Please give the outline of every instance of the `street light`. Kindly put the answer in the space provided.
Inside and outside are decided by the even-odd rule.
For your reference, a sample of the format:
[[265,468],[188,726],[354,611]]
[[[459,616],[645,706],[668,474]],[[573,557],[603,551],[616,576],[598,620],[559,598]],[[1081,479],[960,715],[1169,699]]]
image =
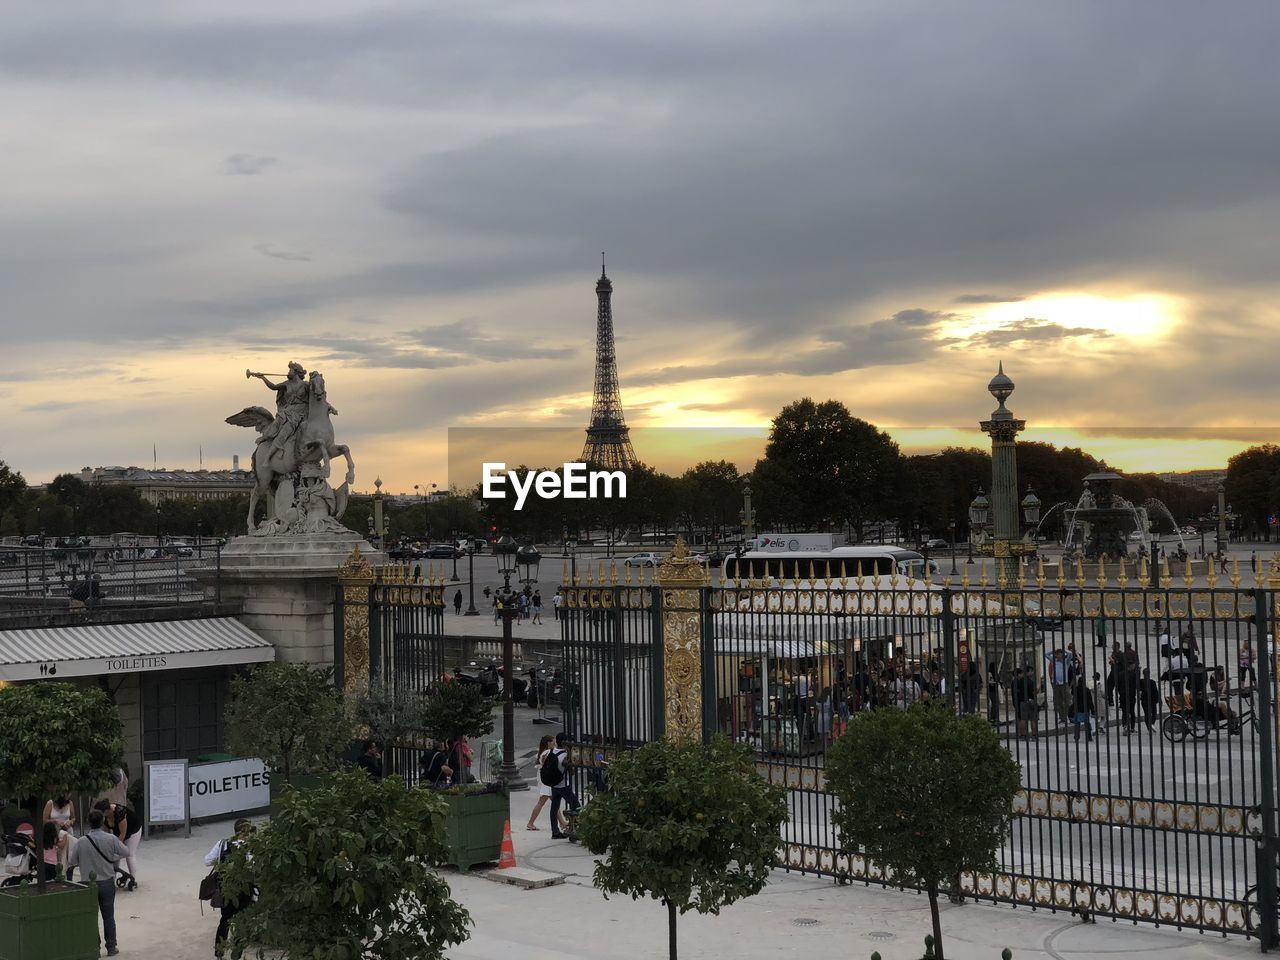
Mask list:
[[950,549],[951,547],[951,575],[957,575],[956,552],[956,544],[957,522],[953,517],[950,524],[951,532]]
[[990,503],[980,486],[969,507],[968,564],[973,564],[973,549],[975,541],[975,537],[983,535],[989,513]]
[[519,564],[522,571],[531,570],[535,580],[540,556],[534,547],[519,548],[509,535],[504,535],[494,547],[498,568],[504,579],[504,585],[498,595],[503,633],[503,659],[504,681],[503,710],[503,759],[499,772],[499,778],[509,790],[528,790],[528,783],[520,776],[515,760],[513,654],[512,619],[517,611],[510,585],[511,578]]
[[468,552],[469,579],[468,590],[469,597],[468,608],[465,612],[465,616],[478,616],[478,611],[475,605],[474,594],[474,569],[475,537],[469,539]]
[[1030,526],[1038,525],[1040,519],[1041,507],[1041,502],[1034,492],[1030,484],[1027,486],[1027,493],[1021,502],[1021,506],[1023,511],[1026,524]]

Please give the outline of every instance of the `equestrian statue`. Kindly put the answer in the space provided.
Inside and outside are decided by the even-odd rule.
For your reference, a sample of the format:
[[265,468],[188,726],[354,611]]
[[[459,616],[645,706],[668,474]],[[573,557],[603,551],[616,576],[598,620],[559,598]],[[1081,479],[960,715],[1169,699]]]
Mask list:
[[[276,393],[276,414],[261,406],[248,407],[225,419],[231,425],[254,428],[260,434],[251,460],[255,482],[249,501],[247,525],[250,536],[347,532],[341,521],[356,472],[348,446],[336,443],[331,417],[338,413],[328,402],[323,375],[316,371],[307,372],[300,364],[290,361],[287,374],[276,383],[268,378],[279,375],[245,371],[247,378],[257,378]],[[328,483],[334,457],[344,457],[347,468],[343,483],[335,489]],[[261,524],[256,519],[258,500],[266,499],[267,515]]]

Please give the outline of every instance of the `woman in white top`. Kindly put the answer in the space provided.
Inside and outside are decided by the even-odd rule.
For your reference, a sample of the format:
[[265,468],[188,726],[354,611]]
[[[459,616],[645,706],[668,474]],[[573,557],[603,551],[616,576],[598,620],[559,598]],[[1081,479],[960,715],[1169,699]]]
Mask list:
[[66,873],[70,852],[77,839],[72,832],[76,820],[74,802],[64,794],[54,799],[47,801],[44,810],[44,821],[55,824],[58,830],[58,861]]
[[[541,782],[541,770],[547,756],[554,744],[554,738],[550,736],[543,736],[540,741],[538,751],[536,769],[538,773],[539,787],[539,798],[529,817],[526,829],[530,831],[538,831],[536,821],[540,813],[552,795],[552,788]],[[562,817],[562,823],[558,830],[552,832],[562,832],[567,829],[567,821]]]

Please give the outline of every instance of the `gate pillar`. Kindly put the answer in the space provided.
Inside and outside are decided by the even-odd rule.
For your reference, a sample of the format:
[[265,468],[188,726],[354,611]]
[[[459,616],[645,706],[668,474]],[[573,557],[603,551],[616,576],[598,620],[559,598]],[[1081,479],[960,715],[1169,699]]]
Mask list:
[[339,689],[361,694],[369,689],[371,588],[375,580],[375,571],[357,546],[338,569],[337,601],[335,615],[335,672]]
[[663,671],[663,699],[666,737],[674,742],[703,740],[702,670],[702,590],[710,582],[703,565],[690,556],[684,539],[678,536],[672,553],[660,564],[655,577],[661,596]]

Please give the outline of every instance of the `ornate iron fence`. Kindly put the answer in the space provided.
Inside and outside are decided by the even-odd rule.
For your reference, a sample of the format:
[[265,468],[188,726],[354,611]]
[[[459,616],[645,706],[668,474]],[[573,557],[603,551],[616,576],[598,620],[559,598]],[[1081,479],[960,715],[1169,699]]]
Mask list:
[[980,714],[995,726],[1022,767],[1024,789],[1015,800],[1013,825],[994,874],[962,876],[959,893],[981,899],[1275,939],[1276,916],[1275,685],[1271,629],[1280,596],[1270,585],[1242,586],[1238,573],[1197,583],[1187,569],[1176,586],[1166,564],[1153,579],[1145,566],[1099,564],[1087,577],[1081,564],[1061,579],[1024,566],[1019,582],[990,582],[985,563],[952,582],[863,575],[860,570],[812,569],[802,581],[751,576],[714,586],[680,548],[651,579],[642,571],[602,567],[564,585],[565,719],[579,762],[588,769],[649,738],[725,735],[754,746],[762,774],[787,788],[791,818],[784,828],[782,867],[848,880],[896,884],[883,868],[842,847],[830,817],[837,801],[824,790],[824,752],[859,710],[899,707],[922,697],[943,698],[956,710]]

